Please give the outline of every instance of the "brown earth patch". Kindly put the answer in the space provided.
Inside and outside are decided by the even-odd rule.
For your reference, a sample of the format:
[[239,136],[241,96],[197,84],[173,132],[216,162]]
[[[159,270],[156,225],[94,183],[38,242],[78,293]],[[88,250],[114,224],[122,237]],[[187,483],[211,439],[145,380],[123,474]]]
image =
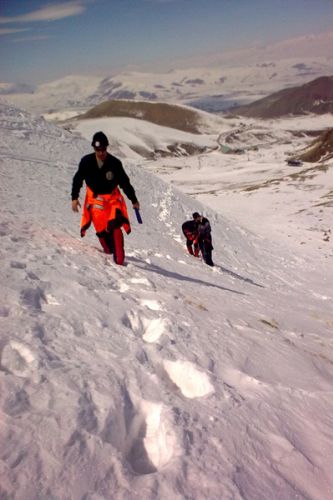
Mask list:
[[256,118],[275,118],[291,114],[296,115],[311,113],[318,114],[333,113],[333,76],[323,76],[309,82],[301,86],[284,89],[247,105],[237,107],[228,111],[228,114],[246,116]]
[[184,107],[162,103],[154,103],[119,100],[106,101],[94,107],[76,119],[86,119],[106,117],[129,117],[148,121],[158,125],[196,134],[202,133],[202,120],[198,112]]
[[313,162],[326,161],[333,158],[333,127],[323,132],[309,147],[304,150],[302,154],[297,156],[302,160],[308,162]]

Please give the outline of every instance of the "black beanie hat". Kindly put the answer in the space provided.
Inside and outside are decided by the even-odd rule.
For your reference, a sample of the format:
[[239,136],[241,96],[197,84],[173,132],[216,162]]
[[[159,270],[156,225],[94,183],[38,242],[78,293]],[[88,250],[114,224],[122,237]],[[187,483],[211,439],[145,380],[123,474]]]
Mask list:
[[194,212],[192,215],[193,219],[196,219],[200,217],[200,214],[198,212]]
[[107,147],[109,144],[107,136],[102,132],[100,131],[101,132],[96,132],[93,137],[92,144],[91,144],[94,148],[103,147]]

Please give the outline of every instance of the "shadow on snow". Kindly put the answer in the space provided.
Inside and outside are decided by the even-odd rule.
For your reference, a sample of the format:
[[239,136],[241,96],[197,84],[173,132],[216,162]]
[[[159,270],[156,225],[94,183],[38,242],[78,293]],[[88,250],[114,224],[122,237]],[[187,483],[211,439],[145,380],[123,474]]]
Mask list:
[[219,269],[223,272],[233,277],[258,287],[265,288],[264,286],[255,282],[251,279],[250,278],[246,278],[236,273],[235,272],[225,268],[223,266],[215,265],[215,267]]
[[178,273],[173,271],[169,271],[161,267],[154,264],[148,263],[142,260],[135,257],[127,257],[127,260],[135,263],[144,264],[136,267],[142,269],[159,274],[163,276],[182,281],[188,281],[194,283],[200,284],[217,288],[237,294],[242,295],[246,295],[245,293],[225,287],[210,283],[200,279],[194,278],[184,275]]

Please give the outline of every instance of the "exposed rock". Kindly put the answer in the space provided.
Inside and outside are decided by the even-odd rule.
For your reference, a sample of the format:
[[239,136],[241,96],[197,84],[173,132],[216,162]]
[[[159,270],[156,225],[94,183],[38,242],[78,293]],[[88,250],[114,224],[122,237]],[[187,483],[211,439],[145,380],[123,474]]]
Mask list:
[[320,162],[326,161],[333,158],[333,128],[330,128],[322,133],[319,137],[314,140],[309,147],[304,150],[302,154],[298,156],[301,160],[308,162]]

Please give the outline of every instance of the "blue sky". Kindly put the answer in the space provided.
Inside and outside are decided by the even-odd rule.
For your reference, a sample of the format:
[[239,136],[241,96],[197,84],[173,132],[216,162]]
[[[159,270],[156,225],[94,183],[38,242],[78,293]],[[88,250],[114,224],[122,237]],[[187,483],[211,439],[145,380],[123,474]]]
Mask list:
[[38,83],[75,73],[112,73],[128,67],[143,67],[151,70],[164,64],[166,69],[173,67],[173,61],[213,52],[222,52],[255,44],[264,44],[295,37],[333,31],[333,0],[79,0],[67,1],[13,0],[0,0],[0,59],[1,81],[21,83]]

